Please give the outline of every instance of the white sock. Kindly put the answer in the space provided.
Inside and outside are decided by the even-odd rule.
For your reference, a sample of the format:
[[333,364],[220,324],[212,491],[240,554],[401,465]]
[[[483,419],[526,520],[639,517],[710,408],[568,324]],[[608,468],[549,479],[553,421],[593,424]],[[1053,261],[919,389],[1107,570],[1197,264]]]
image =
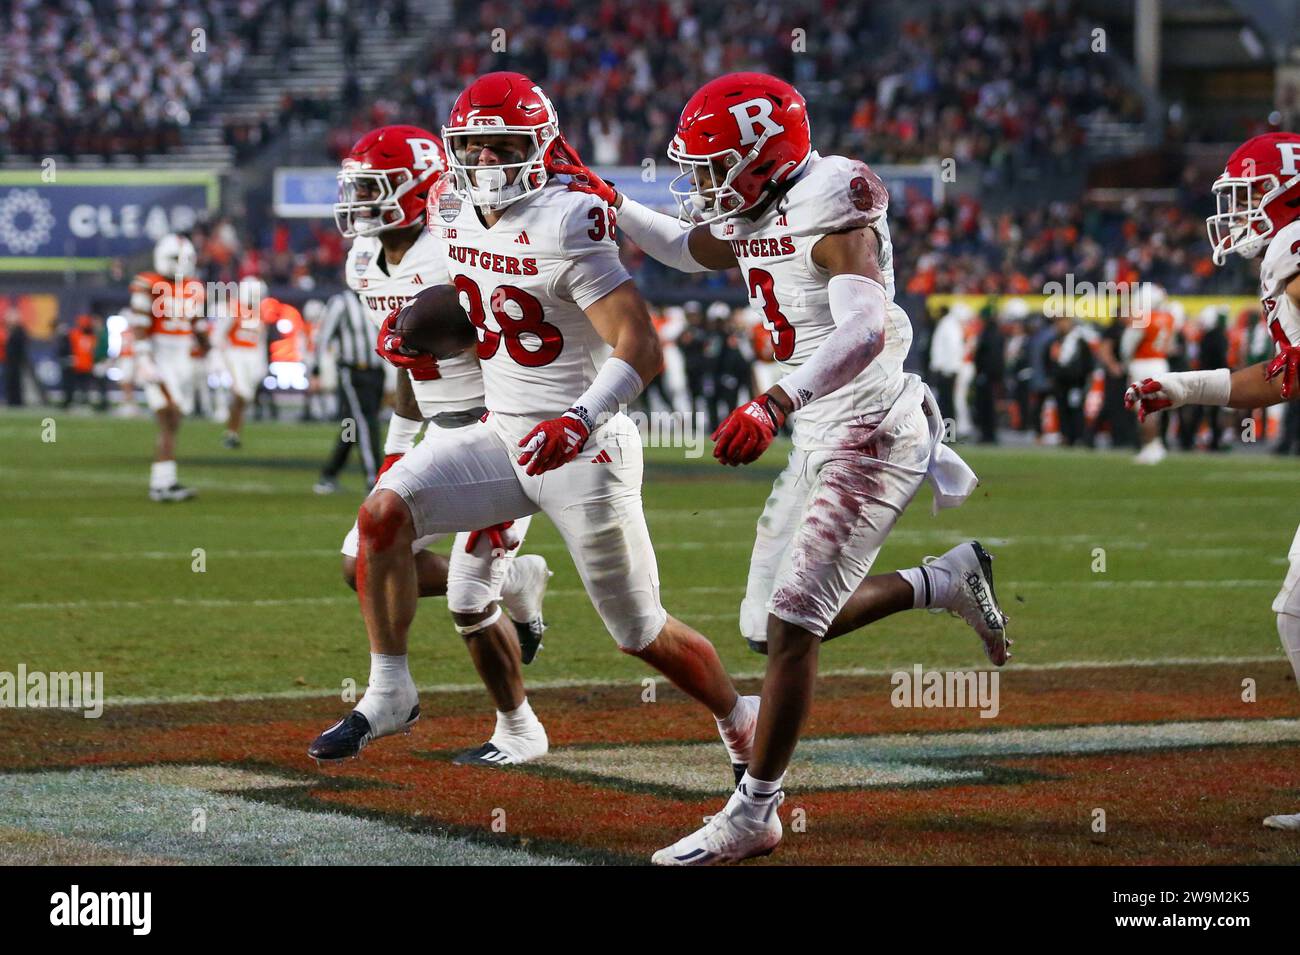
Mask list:
[[372,652],[368,687],[355,708],[366,716],[377,733],[391,732],[397,726],[406,722],[412,708],[418,700],[418,694],[408,668],[407,655],[386,655]]
[[742,806],[749,815],[759,818],[766,818],[769,812],[775,809],[778,803],[776,797],[781,789],[784,777],[784,773],[774,781],[758,780],[747,771],[743,776],[736,790],[740,798]]
[[493,736],[494,740],[499,736],[525,736],[530,735],[541,729],[541,725],[526,697],[523,702],[515,709],[507,712],[497,711],[496,726]]
[[948,601],[951,587],[951,573],[933,564],[913,567],[897,571],[900,576],[912,586],[914,597],[913,609],[922,609],[945,606]]
[[165,461],[156,461],[151,464],[150,483],[150,489],[166,489],[177,483],[177,472],[175,459]]
[[721,731],[724,735],[732,733],[736,730],[735,721],[740,714],[742,709],[743,698],[738,693],[737,698],[732,710],[726,717],[720,718],[715,718]]
[[1278,633],[1285,652],[1293,669],[1298,684],[1300,684],[1300,617],[1285,613],[1278,613],[1277,618]]
[[413,686],[413,680],[409,672],[408,659],[407,654],[389,655],[372,652],[368,689],[388,690]]

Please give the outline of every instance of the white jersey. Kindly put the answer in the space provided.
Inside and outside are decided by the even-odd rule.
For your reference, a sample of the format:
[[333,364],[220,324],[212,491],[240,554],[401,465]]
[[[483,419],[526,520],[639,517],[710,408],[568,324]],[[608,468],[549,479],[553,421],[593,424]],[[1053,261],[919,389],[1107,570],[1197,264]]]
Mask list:
[[835,448],[844,444],[846,430],[865,415],[877,415],[891,407],[904,388],[903,366],[913,335],[907,314],[893,302],[892,244],[885,216],[889,194],[879,179],[865,164],[839,156],[822,157],[814,152],[798,181],[755,221],[736,216],[710,225],[713,236],[728,242],[741,268],[752,307],[759,313],[770,335],[776,360],[786,373],[804,364],[835,329],[828,296],[829,274],[814,263],[811,250],[826,234],[869,226],[879,241],[878,262],[888,300],[884,350],[852,382],[830,395],[813,401],[794,415],[794,444],[801,449]]
[[1282,228],[1269,242],[1260,268],[1261,298],[1264,321],[1277,344],[1300,345],[1300,309],[1286,292],[1286,286],[1300,271],[1300,219]]
[[[379,237],[359,236],[354,240],[345,265],[346,282],[358,295],[376,331],[392,309],[400,307],[426,287],[448,283],[448,277],[442,238],[425,230],[403,256],[399,264],[391,267],[386,261]],[[462,411],[483,406],[483,380],[477,362],[471,353],[438,360],[440,378],[424,381],[412,380],[411,384],[422,414],[426,419],[440,413]]]
[[475,208],[451,192],[430,199],[428,221],[446,241],[448,267],[461,303],[478,329],[478,354],[483,373],[487,408],[496,415],[521,416],[520,427],[558,416],[570,408],[587,388],[610,352],[583,310],[629,280],[613,237],[614,215],[603,201],[552,182],[502,210],[501,218],[490,228],[484,225]]

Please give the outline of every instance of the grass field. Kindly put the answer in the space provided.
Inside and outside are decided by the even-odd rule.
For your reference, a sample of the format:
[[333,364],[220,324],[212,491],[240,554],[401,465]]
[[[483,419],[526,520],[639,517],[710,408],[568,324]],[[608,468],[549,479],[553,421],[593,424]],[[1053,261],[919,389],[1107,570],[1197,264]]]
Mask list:
[[[251,733],[266,718],[283,732],[211,758],[271,784],[205,782],[220,793],[309,793],[306,813],[338,810],[339,772],[322,791],[313,790],[311,764],[299,756],[313,729],[340,709],[337,690],[346,678],[364,685],[369,660],[355,599],[339,577],[337,546],[355,516],[362,481],[350,473],[345,494],[317,498],[310,486],[332,437],[332,426],[250,425],[242,451],[221,449],[217,425],[190,421],[181,436],[181,477],[200,491],[195,502],[157,506],[145,496],[152,434],[150,421],[57,414],[55,441],[44,441],[41,414],[0,415],[0,671],[103,671],[109,706],[104,719],[85,722],[66,713],[0,712],[0,725],[23,726],[0,746],[0,765],[24,772],[0,778],[0,790],[22,790],[21,778],[59,806],[68,771],[109,764],[106,801],[149,787],[133,772],[153,761],[201,764],[203,747],[163,745],[179,727],[214,722],[193,708],[210,699],[246,698],[248,704],[219,704]],[[931,517],[926,489],[879,556],[877,571],[906,566],[976,536],[996,555],[997,588],[1018,643],[1003,688],[1003,711],[1011,725],[1036,726],[1268,718],[1260,736],[1203,739],[1225,773],[1247,773],[1254,754],[1267,751],[1281,803],[1237,806],[1254,848],[1259,810],[1300,810],[1300,772],[1292,726],[1300,702],[1279,648],[1269,604],[1283,575],[1295,521],[1296,462],[1260,453],[1174,457],[1157,469],[1135,467],[1125,454],[1058,450],[962,449],[984,482],[966,506]],[[745,649],[736,625],[755,519],[783,456],[774,448],[760,465],[738,472],[667,449],[648,450],[645,500],[668,610],[711,636],[732,672],[756,677],[763,661]],[[563,762],[561,747],[708,740],[709,727],[688,707],[658,728],[611,717],[625,733],[604,732],[582,708],[612,693],[628,696],[608,712],[635,705],[647,669],[617,651],[588,602],[553,527],[539,516],[525,548],[546,556],[553,569],[545,650],[525,674],[555,745],[553,768],[513,774],[533,785],[599,788],[617,772]],[[890,710],[887,674],[895,669],[979,667],[984,659],[974,635],[948,616],[910,612],[825,646],[826,699],[867,700],[872,709],[852,728],[818,721],[821,734],[904,732],[921,712]],[[400,772],[401,754],[481,741],[491,723],[489,710],[441,600],[424,600],[412,636],[412,674],[442,700],[409,743],[376,744],[369,771]],[[590,845],[560,829],[535,836],[546,858],[633,860],[694,817],[673,808],[717,803],[676,782],[662,792],[621,776],[608,791],[655,803],[646,813],[664,826]],[[0,821],[0,857],[55,858],[62,839],[88,840],[117,862],[129,858],[199,860],[159,843],[64,831],[54,811],[41,826],[12,809]],[[439,838],[482,840],[474,819],[426,809],[438,822]],[[380,801],[356,808],[412,832],[406,808]],[[1299,861],[1300,839],[1277,834],[1261,861]],[[1016,774],[987,774],[978,792],[1026,785]],[[1161,760],[1199,750],[1195,733],[1158,750]],[[1258,681],[1259,706],[1239,711],[1242,678]],[[1051,707],[1016,706],[1018,672],[1028,695],[1047,694]],[[105,735],[129,727],[133,742],[114,759]],[[186,792],[194,779],[168,779],[149,791]],[[456,846],[426,849],[431,861],[461,860]],[[922,728],[990,730],[970,719]],[[896,783],[901,794],[932,791],[915,778]],[[1144,842],[1126,862],[1164,858]],[[862,790],[826,784],[838,804]],[[1237,858],[1226,851],[1195,856],[1194,862]],[[823,861],[879,860],[865,851]],[[1160,702],[1139,705],[1155,682]],[[1084,852],[1057,861],[1100,861]],[[394,858],[423,850],[394,845]],[[998,751],[985,760],[1027,758]],[[959,853],[930,861],[968,861]]]

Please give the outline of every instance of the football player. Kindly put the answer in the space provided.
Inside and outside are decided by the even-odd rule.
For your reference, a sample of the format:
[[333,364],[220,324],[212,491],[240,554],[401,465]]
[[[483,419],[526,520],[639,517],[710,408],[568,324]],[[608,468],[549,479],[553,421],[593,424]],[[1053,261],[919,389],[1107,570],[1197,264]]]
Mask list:
[[183,416],[193,413],[195,397],[192,350],[206,351],[205,286],[194,275],[197,263],[196,250],[188,238],[178,234],[167,234],[158,241],[153,252],[153,270],[137,274],[130,285],[130,305],[133,323],[134,369],[137,381],[144,386],[148,406],[156,415],[159,431],[149,485],[149,499],[161,502],[183,501],[194,497],[195,491],[179,483],[175,458],[177,436]]
[[[456,536],[450,559],[425,549],[452,528],[420,535],[409,542],[419,596],[446,596],[453,619],[497,708],[496,729],[487,743],[456,758],[457,763],[495,766],[525,762],[546,755],[547,736],[525,695],[520,663],[532,661],[542,643],[542,601],[550,571],[540,555],[516,556],[530,517]],[[437,136],[415,126],[380,127],[362,137],[342,164],[336,222],[343,236],[354,239],[345,264],[347,284],[357,293],[377,333],[385,319],[425,287],[449,282],[442,236],[425,230],[427,196],[441,183],[447,160]],[[427,423],[426,442],[477,423],[484,412],[484,381],[475,356],[466,354],[429,362],[398,375],[395,413],[389,423],[381,475],[408,453]],[[354,756],[369,740],[411,726],[419,713],[407,665],[405,637],[399,642],[372,642],[370,689],[352,713],[314,741],[308,753],[319,760]],[[344,580],[357,590],[358,533],[355,525],[342,544]],[[374,688],[391,686],[395,674],[404,689],[402,720],[395,721]],[[497,605],[498,598],[511,618],[505,619]]]
[[[1260,271],[1262,315],[1277,348],[1275,357],[1233,372],[1227,369],[1166,373],[1133,383],[1126,392],[1126,403],[1143,420],[1156,412],[1194,404],[1248,410],[1274,405],[1300,397],[1300,134],[1272,133],[1253,137],[1232,153],[1212,189],[1216,199],[1216,213],[1206,220],[1214,264],[1222,265],[1231,253],[1250,259],[1264,253]],[[1299,682],[1300,678],[1300,529],[1289,550],[1289,570],[1271,609],[1275,612],[1280,641]],[[1268,816],[1263,822],[1266,827],[1300,832],[1300,813]]]
[[[1130,380],[1157,379],[1170,371],[1168,356],[1175,342],[1176,331],[1174,315],[1163,307],[1165,300],[1164,289],[1151,285],[1149,294],[1145,295],[1138,309],[1139,313],[1125,330],[1121,339],[1121,354],[1127,359]],[[1134,459],[1136,463],[1148,465],[1159,464],[1167,455],[1163,440],[1163,422],[1153,417],[1140,423],[1140,450]]]
[[[429,224],[445,243],[451,279],[476,330],[488,411],[481,421],[456,430],[433,430],[383,476],[360,509],[357,584],[365,624],[375,651],[403,657],[419,590],[419,574],[411,549],[420,538],[466,526],[494,525],[544,511],[563,537],[591,601],[620,649],[645,661],[713,713],[733,764],[747,762],[757,698],[740,699],[709,640],[666,613],[660,601],[657,567],[641,504],[642,452],[638,431],[620,408],[634,400],[661,366],[661,349],[645,304],[621,262],[613,235],[614,215],[602,200],[567,189],[547,174],[545,159],[560,135],[554,108],[540,87],[521,73],[497,72],[480,77],[458,96],[443,134],[452,173],[452,190],[430,196]],[[361,701],[376,736],[403,728],[417,697],[410,677],[404,667],[381,670]],[[405,355],[398,336],[388,336],[380,352],[397,364],[418,371],[428,360]]]
[[267,295],[267,285],[259,279],[250,277],[240,281],[235,301],[227,302],[224,312],[214,323],[212,339],[213,348],[231,379],[230,402],[223,443],[226,448],[237,449],[242,445],[241,433],[245,410],[254,402],[259,388],[267,373],[267,330],[263,306]]
[[936,507],[959,505],[977,484],[974,473],[943,442],[944,426],[933,397],[919,378],[901,371],[912,337],[909,318],[894,302],[892,247],[885,215],[889,193],[864,163],[812,151],[805,100],[790,84],[768,75],[739,72],[707,83],[686,103],[668,154],[683,170],[671,186],[686,224],[634,202],[595,177],[563,143],[553,169],[574,176],[572,188],[597,194],[618,211],[622,229],[655,259],[686,272],[740,267],[753,307],[760,312],[784,376],[766,392],[733,411],[714,432],[714,456],[732,467],[756,461],[789,418],[793,422],[793,451],[767,502],[759,523],[740,620],[743,636],[768,659],[757,732],[748,769],[726,807],[699,830],[653,856],[656,864],[717,864],[769,853],[781,841],[782,779],[811,704],[820,642],[905,609],[942,607],[959,615],[979,634],[990,662],[1000,667],[1009,657],[1005,618],[994,595],[990,557],[977,542],[965,542],[927,564],[884,575],[867,575],[892,526],[929,476],[934,485]]

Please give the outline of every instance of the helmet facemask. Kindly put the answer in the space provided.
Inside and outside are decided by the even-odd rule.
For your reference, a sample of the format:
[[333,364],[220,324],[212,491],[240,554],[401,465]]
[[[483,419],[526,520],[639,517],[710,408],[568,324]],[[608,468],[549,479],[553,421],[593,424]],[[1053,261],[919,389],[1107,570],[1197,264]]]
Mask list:
[[[503,208],[542,188],[549,178],[544,165],[546,154],[558,137],[558,129],[553,122],[537,127],[482,125],[443,128],[443,137],[453,178],[452,187],[460,197],[478,207],[493,210]],[[522,152],[512,144],[495,145],[492,141],[507,136],[525,138],[528,142],[528,153]],[[490,149],[503,162],[484,164],[479,162],[485,149]]]
[[440,170],[433,166],[417,177],[409,169],[365,169],[348,159],[337,175],[339,186],[339,201],[334,204],[335,223],[344,237],[369,236],[407,225],[407,213],[402,206],[403,198],[423,185]]
[[1258,256],[1274,232],[1275,224],[1265,209],[1271,202],[1300,182],[1300,174],[1281,184],[1276,175],[1230,176],[1225,173],[1214,182],[1213,190],[1216,200],[1216,213],[1206,219],[1208,236],[1212,247],[1212,259],[1216,265],[1222,265],[1231,252],[1247,258]]
[[[768,188],[796,166],[792,161],[771,169],[758,168],[753,175],[762,175],[764,188],[757,190],[754,197],[748,199],[736,185],[758,159],[771,134],[765,131],[743,157],[735,148],[704,155],[686,154],[677,137],[669,146],[668,157],[679,164],[681,171],[671,182],[669,188],[679,206],[679,220],[687,227],[712,223],[741,214],[757,206]],[[771,161],[766,166],[776,166]]]

